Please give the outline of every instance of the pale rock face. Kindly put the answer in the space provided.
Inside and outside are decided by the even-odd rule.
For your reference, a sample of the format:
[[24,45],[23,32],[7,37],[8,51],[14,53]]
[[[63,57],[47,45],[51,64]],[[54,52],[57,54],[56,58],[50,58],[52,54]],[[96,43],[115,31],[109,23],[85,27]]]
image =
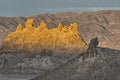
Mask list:
[[16,31],[11,33],[4,39],[2,43],[2,47],[3,49],[19,51],[20,49],[20,51],[37,52],[41,51],[43,49],[67,49],[72,50],[77,48],[77,49],[82,51],[83,49],[83,51],[87,49],[87,45],[82,38],[78,30],[78,27],[76,23],[72,24],[69,26],[64,26],[64,28],[60,22],[57,28],[49,29],[47,29],[46,24],[45,25],[44,21],[41,21],[40,25],[37,27],[36,27],[33,19],[28,19],[26,22],[25,28],[24,28],[19,24],[16,29]]

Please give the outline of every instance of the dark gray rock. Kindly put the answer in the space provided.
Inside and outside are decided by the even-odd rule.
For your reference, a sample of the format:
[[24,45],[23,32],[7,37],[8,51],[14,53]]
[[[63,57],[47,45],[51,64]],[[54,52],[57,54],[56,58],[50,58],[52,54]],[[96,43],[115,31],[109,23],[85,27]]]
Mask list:
[[52,71],[41,76],[36,77],[36,78],[30,80],[120,80],[120,61],[119,63],[120,59],[120,51],[118,50],[109,49],[105,48],[97,48],[98,53],[99,54],[95,57],[88,58],[83,61],[81,56],[78,56],[64,64],[63,64],[59,67]]

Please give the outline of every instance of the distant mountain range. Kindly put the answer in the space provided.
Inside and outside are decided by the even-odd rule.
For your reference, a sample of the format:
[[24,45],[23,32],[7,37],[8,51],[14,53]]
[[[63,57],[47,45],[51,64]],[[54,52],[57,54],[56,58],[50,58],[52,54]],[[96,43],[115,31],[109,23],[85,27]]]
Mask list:
[[71,23],[77,22],[79,26],[79,30],[82,36],[87,43],[89,43],[90,40],[95,37],[98,37],[100,43],[99,46],[102,47],[106,47],[114,49],[120,49],[120,11],[118,10],[101,10],[103,11],[91,12],[82,12],[78,13],[72,12],[68,12],[52,14],[45,14],[32,16],[24,17],[0,17],[0,41],[2,41],[8,33],[9,33],[15,30],[15,29],[19,23],[23,25],[24,27],[25,22],[28,18],[32,18],[34,19],[36,24],[38,25],[40,21],[44,20],[48,26],[48,28],[52,28],[58,25],[59,22],[63,23],[63,25],[69,25]]

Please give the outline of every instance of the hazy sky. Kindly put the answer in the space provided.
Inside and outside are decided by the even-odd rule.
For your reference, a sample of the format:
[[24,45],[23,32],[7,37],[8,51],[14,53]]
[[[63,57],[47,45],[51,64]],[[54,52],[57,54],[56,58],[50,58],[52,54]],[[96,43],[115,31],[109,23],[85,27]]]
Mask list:
[[68,12],[72,11],[70,12],[75,11],[79,11],[77,12],[81,11],[92,10],[97,9],[97,8],[101,10],[102,9],[120,9],[120,0],[0,0],[0,16],[20,16],[33,15],[43,13],[48,13],[61,12],[70,11]]

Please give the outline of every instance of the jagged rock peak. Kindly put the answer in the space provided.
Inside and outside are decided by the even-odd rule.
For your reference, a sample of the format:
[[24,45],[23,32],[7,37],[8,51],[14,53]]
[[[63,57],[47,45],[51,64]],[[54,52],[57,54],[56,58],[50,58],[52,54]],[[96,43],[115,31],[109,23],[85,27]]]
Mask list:
[[33,19],[28,19],[26,22],[25,27],[21,27],[23,26],[19,24],[16,29],[17,30],[13,32],[8,35],[2,42],[2,47],[3,49],[12,50],[28,51],[31,52],[39,52],[43,49],[71,49],[73,51],[77,49],[78,50],[79,50],[83,51],[87,49],[87,45],[83,40],[78,30],[77,23],[72,24],[69,26],[65,26],[63,27],[62,23],[59,23],[58,27],[56,28],[51,29],[47,29],[47,27],[44,21],[41,21],[40,25],[37,27],[36,27]]

